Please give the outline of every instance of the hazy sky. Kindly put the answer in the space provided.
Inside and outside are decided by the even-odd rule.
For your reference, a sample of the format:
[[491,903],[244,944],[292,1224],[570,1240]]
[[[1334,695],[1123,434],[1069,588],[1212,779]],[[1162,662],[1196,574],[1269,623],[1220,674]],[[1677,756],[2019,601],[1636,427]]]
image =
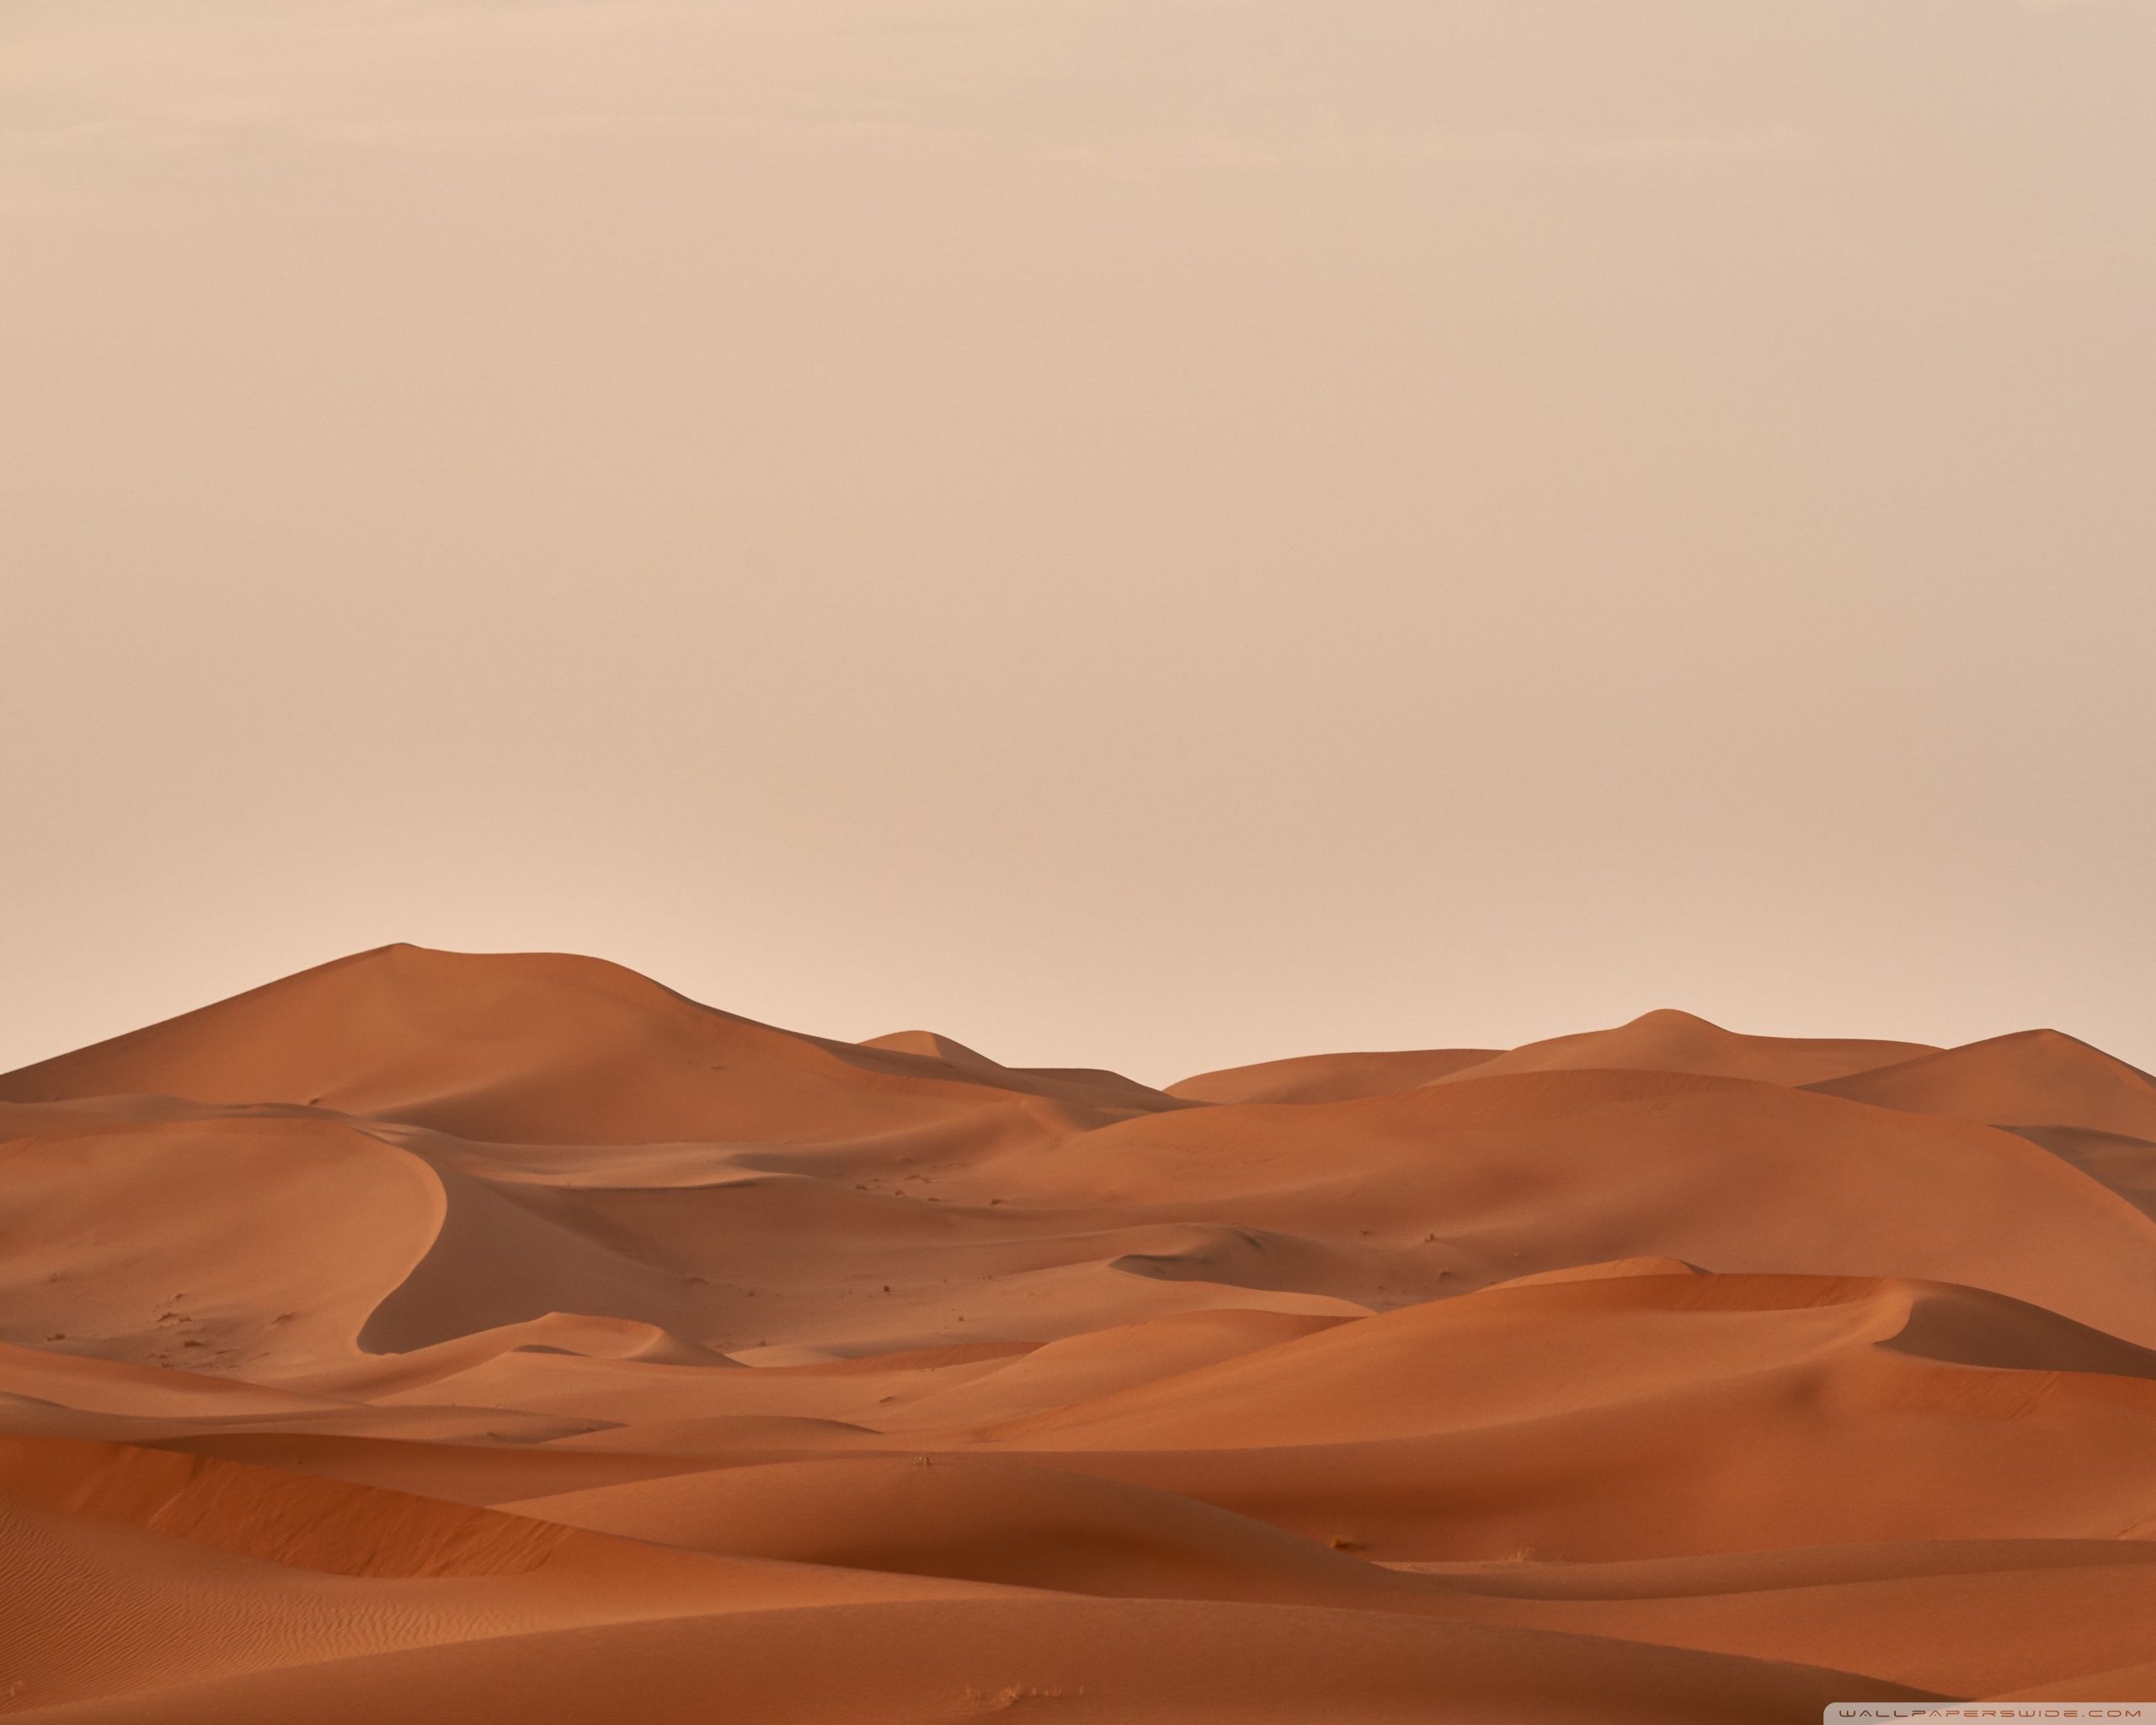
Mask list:
[[930,1025],[1011,1060],[1116,1064],[1148,1079],[1312,1049],[1513,1042],[1678,1004],[1743,1028],[1961,1039],[2049,1022],[2156,1065],[2156,7],[2147,0],[8,0],[0,41],[0,1068],[380,942],[595,952],[749,1015],[849,1038]]

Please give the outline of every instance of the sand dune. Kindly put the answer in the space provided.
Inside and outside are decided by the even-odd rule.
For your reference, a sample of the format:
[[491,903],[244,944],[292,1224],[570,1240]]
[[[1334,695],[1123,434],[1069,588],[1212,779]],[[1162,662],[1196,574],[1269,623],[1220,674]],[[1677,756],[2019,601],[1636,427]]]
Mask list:
[[709,1719],[954,1719],[1010,1711],[1079,1720],[1800,1721],[1832,1699],[2156,1692],[2156,1082],[2073,1039],[2038,1031],[1965,1047],[1746,1036],[1675,1012],[1518,1049],[1325,1055],[1211,1072],[1161,1089],[1088,1068],[1010,1066],[935,1032],[841,1043],[718,1012],[597,960],[387,950],[358,955],[0,1080],[0,1713],[40,1720]]
[[1038,1088],[983,1061],[961,1069],[933,1055],[801,1037],[696,1004],[633,973],[598,960],[561,955],[525,955],[507,967],[487,958],[393,946],[333,963],[157,1026],[21,1071],[0,1081],[0,1097],[19,1102],[147,1093],[212,1103],[286,1103],[434,1128],[478,1141],[615,1144],[871,1133],[992,1108],[1011,1109]]
[[1748,1035],[1731,1032],[1690,1013],[1662,1008],[1609,1029],[1558,1037],[1495,1055],[1472,1070],[1478,1077],[1518,1072],[1601,1070],[1644,1071],[1742,1078],[1787,1085],[1817,1083],[1937,1051],[1925,1044],[1864,1039],[1794,1039]]
[[2036,1030],[1940,1051],[1819,1084],[1821,1090],[1886,1107],[2003,1125],[2077,1128],[2156,1139],[2156,1079],[2071,1037],[2050,1030]]
[[1337,1102],[1410,1088],[1483,1065],[1498,1051],[1476,1049],[1342,1054],[1300,1056],[1193,1076],[1167,1087],[1171,1096],[1207,1103],[1285,1102]]

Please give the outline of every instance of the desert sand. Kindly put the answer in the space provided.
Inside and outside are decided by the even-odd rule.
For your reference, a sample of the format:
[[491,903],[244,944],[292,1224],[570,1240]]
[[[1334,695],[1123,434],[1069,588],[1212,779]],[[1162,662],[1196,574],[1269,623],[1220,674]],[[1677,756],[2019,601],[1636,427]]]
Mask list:
[[1674,1011],[1522,1048],[1315,1055],[1150,1087],[1105,1071],[1011,1067],[931,1031],[844,1043],[732,1017],[595,959],[369,951],[0,1080],[0,1713],[36,1722],[587,1722],[1243,1721],[1798,1722],[1851,1698],[2156,1697],[2156,1080],[2065,1034],[2042,1029],[1964,1046],[1744,1036]]

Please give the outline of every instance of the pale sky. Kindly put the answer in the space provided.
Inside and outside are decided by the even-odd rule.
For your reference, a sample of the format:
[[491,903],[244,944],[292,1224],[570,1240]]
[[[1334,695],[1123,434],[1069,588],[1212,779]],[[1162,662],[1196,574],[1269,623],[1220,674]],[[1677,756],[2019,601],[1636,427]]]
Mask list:
[[751,1017],[845,1037],[933,1027],[1011,1061],[1115,1065],[1147,1080],[1319,1048],[1503,1044],[1677,1005],[1753,1030],[1963,1039],[2049,1023],[2156,1066],[2156,7],[2150,0],[9,0],[0,40],[0,1068],[33,1060],[383,941],[596,953]]

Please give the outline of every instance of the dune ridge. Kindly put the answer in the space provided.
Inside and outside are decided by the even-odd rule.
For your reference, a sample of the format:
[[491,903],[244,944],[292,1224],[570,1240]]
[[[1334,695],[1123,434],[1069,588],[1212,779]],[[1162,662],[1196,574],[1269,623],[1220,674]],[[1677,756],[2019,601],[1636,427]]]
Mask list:
[[960,1719],[1010,1711],[1073,1720],[1810,1721],[1829,1700],[2156,1694],[2156,1079],[2047,1029],[1966,1045],[1746,1036],[1673,1010],[1518,1048],[1311,1055],[1151,1086],[1092,1067],[1014,1065],[926,1029],[846,1043],[718,1012],[598,959],[386,948],[353,956],[0,1078],[0,1713],[32,1720],[707,1719],[715,1695],[755,1720]]

